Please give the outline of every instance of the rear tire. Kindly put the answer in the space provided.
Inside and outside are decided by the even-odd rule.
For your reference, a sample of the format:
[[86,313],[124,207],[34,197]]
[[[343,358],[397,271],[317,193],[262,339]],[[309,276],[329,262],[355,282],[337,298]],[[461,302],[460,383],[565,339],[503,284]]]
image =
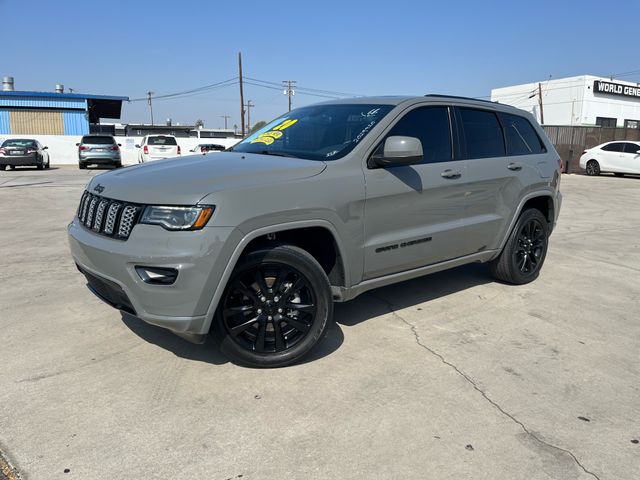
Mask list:
[[36,166],[37,169],[40,170],[44,169],[44,164],[42,163],[37,163]]
[[79,162],[79,169],[86,169],[86,164],[81,162]]
[[260,250],[249,253],[236,266],[225,288],[212,324],[211,333],[219,344],[222,352],[233,361],[242,365],[261,368],[280,367],[291,364],[305,355],[324,335],[333,314],[333,301],[329,281],[321,266],[309,253],[295,246],[281,245],[273,248]]
[[7,165],[0,165],[0,171],[2,171],[6,170]]
[[586,165],[585,171],[586,175],[591,176],[596,176],[600,175],[601,172],[599,163],[595,160],[589,160]]
[[537,278],[545,260],[548,246],[548,223],[545,217],[539,210],[531,208],[522,212],[505,245],[500,255],[489,263],[490,272],[495,279],[508,283],[518,285],[529,283]]

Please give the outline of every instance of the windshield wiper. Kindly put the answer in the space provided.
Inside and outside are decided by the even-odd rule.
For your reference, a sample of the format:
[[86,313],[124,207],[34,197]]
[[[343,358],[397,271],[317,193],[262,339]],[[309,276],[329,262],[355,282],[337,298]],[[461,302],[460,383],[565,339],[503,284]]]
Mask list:
[[264,150],[256,153],[264,155],[269,155],[285,157],[293,157],[295,156],[284,152]]

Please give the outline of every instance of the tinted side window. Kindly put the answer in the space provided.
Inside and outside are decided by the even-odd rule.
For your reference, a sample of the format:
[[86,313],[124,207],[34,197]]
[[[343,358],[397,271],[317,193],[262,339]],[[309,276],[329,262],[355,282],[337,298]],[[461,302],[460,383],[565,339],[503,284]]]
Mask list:
[[606,145],[602,147],[602,150],[606,151],[617,152],[622,152],[624,144],[619,142],[617,143],[613,143]]
[[446,107],[421,107],[413,110],[404,115],[392,129],[387,136],[406,136],[415,137],[421,140],[424,155],[424,159],[422,163],[432,163],[448,161],[452,161],[452,152],[450,126],[448,108]]
[[543,144],[532,125],[526,118],[515,115],[501,113],[500,116],[505,133],[507,155],[523,155],[544,153],[546,149]]
[[505,151],[504,140],[502,130],[497,117],[494,112],[466,108],[459,108],[460,114],[463,127],[467,158],[484,158],[505,156]]
[[630,143],[625,143],[624,146],[624,151],[627,153],[637,154],[637,151],[640,150],[640,146],[636,144]]

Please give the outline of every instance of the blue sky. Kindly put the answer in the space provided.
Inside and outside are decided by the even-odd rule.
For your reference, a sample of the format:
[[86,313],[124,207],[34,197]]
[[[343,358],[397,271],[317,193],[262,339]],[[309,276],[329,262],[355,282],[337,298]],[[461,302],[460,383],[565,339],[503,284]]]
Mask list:
[[[141,97],[150,89],[160,95],[183,91],[233,78],[237,75],[237,52],[243,53],[244,73],[248,77],[276,83],[286,79],[296,80],[301,87],[366,95],[443,93],[470,96],[489,96],[490,88],[581,74],[607,75],[638,70],[622,79],[640,82],[640,60],[636,25],[637,1],[600,2],[590,1],[546,1],[530,2],[504,1],[464,2],[452,0],[439,2],[396,0],[392,2],[354,1],[290,2],[154,1],[0,0],[3,45],[0,51],[0,75],[14,75],[17,89],[47,91],[59,82],[80,92]],[[211,128],[223,126],[221,115],[231,115],[230,125],[239,124],[239,96],[237,84],[190,96],[153,102],[156,122],[169,118],[187,125],[200,118]],[[244,96],[256,105],[251,111],[251,121],[269,120],[286,111],[287,99],[280,90],[247,85]],[[123,122],[149,121],[148,105],[143,101],[123,104]],[[294,97],[294,107],[325,100],[320,97],[299,94]]]

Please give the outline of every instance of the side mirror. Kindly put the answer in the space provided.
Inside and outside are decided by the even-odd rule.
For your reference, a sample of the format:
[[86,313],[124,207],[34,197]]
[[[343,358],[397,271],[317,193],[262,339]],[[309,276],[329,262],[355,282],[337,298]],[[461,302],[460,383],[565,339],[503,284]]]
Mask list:
[[117,144],[119,148],[120,147],[123,145],[119,143]]
[[135,148],[140,148],[140,145],[139,144],[135,144]]
[[397,136],[389,136],[384,143],[382,154],[375,155],[371,158],[376,167],[388,168],[386,167],[404,166],[418,163],[423,160],[423,150],[421,141],[417,137]]
[[76,143],[75,146],[80,146],[80,143]]
[[189,152],[195,152],[195,147],[194,149],[190,149]]
[[44,146],[43,149],[43,150],[47,150],[48,148],[48,146]]

